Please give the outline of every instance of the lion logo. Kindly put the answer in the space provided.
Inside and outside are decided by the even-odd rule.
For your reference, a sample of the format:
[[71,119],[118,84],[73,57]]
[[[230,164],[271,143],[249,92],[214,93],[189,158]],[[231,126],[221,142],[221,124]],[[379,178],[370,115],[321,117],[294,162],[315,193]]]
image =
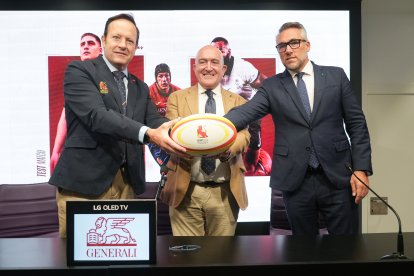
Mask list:
[[197,128],[197,137],[200,138],[206,138],[208,137],[206,129],[201,125],[200,124]]
[[136,240],[132,236],[128,229],[124,226],[135,219],[133,218],[109,218],[99,217],[95,223],[96,228],[89,231],[88,236],[88,243],[95,243],[101,245],[111,245],[115,244],[132,245],[136,245]]

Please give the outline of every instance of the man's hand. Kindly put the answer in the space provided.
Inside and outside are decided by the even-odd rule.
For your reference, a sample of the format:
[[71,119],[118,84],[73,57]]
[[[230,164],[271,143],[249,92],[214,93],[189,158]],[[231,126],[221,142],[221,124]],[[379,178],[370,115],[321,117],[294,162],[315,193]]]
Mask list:
[[173,141],[169,135],[169,131],[174,124],[178,122],[182,118],[178,118],[165,123],[164,123],[159,127],[157,129],[153,129],[149,128],[146,134],[148,135],[150,142],[155,144],[164,150],[171,154],[175,154],[184,157],[189,157],[186,153],[186,149]]
[[352,190],[352,194],[355,198],[355,204],[359,204],[364,197],[368,194],[369,190],[363,183],[361,183],[354,174],[355,174],[367,185],[369,185],[369,181],[368,177],[364,171],[355,171],[352,175],[350,181],[351,188]]

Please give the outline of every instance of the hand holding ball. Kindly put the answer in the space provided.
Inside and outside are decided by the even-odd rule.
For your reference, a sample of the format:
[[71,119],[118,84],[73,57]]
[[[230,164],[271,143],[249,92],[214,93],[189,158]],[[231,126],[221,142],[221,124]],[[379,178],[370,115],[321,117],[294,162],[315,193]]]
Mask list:
[[213,114],[206,113],[204,114],[195,114],[185,117],[175,124],[170,133],[171,138],[177,143],[187,149],[187,154],[194,156],[215,156],[227,150],[234,142],[237,135],[237,131],[234,125],[227,118]]

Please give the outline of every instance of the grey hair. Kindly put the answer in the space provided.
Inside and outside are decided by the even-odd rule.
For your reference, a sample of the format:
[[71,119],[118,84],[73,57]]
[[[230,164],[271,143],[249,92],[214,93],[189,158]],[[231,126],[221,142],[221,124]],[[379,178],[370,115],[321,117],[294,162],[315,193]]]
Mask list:
[[299,29],[301,32],[302,38],[306,40],[307,40],[307,32],[305,28],[301,23],[297,22],[287,22],[283,24],[279,29],[278,35],[282,32],[288,29],[292,28]]

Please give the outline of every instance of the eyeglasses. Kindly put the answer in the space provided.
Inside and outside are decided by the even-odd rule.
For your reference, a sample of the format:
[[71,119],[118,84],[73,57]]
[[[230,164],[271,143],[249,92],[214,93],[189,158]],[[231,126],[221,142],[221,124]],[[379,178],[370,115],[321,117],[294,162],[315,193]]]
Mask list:
[[285,52],[287,48],[288,44],[289,45],[291,49],[296,49],[300,47],[300,43],[303,42],[307,42],[307,40],[299,39],[293,39],[286,43],[279,43],[279,44],[275,46],[278,52],[281,53]]

